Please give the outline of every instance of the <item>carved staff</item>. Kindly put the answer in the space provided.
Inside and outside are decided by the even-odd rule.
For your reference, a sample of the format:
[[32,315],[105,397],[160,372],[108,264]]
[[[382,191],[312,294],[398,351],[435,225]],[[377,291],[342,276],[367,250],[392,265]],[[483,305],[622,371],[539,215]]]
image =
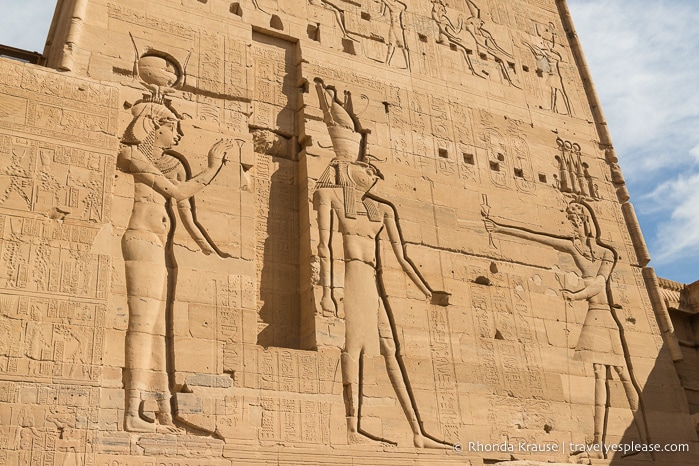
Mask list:
[[[487,194],[482,194],[481,214],[484,218],[489,219],[489,215],[490,207],[488,201]],[[494,242],[492,230],[488,230],[489,240],[489,246],[491,246],[495,249],[498,249]]]

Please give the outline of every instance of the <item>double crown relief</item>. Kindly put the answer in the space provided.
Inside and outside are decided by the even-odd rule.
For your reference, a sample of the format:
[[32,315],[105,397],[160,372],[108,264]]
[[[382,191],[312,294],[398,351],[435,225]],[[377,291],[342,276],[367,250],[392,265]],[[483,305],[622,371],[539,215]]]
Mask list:
[[[386,293],[380,267],[381,259],[378,244],[379,235],[385,231],[398,263],[409,278],[428,299],[437,300],[443,305],[448,305],[448,293],[432,290],[406,256],[395,209],[392,205],[370,193],[371,188],[384,176],[370,161],[366,149],[366,134],[353,113],[350,94],[346,91],[344,103],[338,99],[336,89],[316,79],[316,85],[335,156],[317,182],[314,194],[314,206],[317,212],[319,234],[320,284],[322,288],[321,308],[324,316],[337,315],[337,303],[339,299],[333,291],[343,286],[345,341],[341,356],[342,378],[347,421],[348,442],[352,443],[391,442],[363,429],[361,410],[363,386],[362,359],[382,355],[390,381],[412,431],[414,447],[448,449],[451,445],[433,438],[424,432],[399,348],[391,305]],[[344,284],[333,283],[333,257],[344,256]],[[342,252],[331,250],[333,217],[337,223],[342,239]]]

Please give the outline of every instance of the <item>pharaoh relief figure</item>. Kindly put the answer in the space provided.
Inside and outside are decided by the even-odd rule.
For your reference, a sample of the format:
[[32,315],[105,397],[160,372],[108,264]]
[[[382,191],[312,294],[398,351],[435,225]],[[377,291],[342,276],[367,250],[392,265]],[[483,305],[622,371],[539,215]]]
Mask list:
[[403,14],[407,9],[407,5],[399,0],[381,0],[381,6],[380,15],[388,15],[389,19],[389,28],[387,40],[388,48],[385,63],[391,65],[396,48],[399,48],[402,52],[406,67],[410,69],[410,63],[405,36],[403,20]]
[[[172,230],[174,226],[174,203],[181,223],[205,254],[217,253],[193,218],[190,199],[213,180],[226,162],[226,153],[233,147],[231,142],[222,140],[214,144],[208,152],[208,167],[197,175],[189,177],[180,156],[172,150],[183,135],[179,123],[181,119],[166,96],[175,92],[175,88],[183,79],[183,70],[175,59],[163,53],[152,51],[136,58],[137,77],[150,92],[131,107],[132,119],[123,135],[117,160],[118,169],[133,176],[134,198],[132,212],[121,242],[124,263],[129,317],[125,340],[125,366],[124,375],[125,399],[124,430],[131,432],[179,433],[183,431],[175,425],[171,409],[171,387],[167,370],[171,363],[167,329],[173,325],[166,321],[168,298],[174,294],[171,270],[176,266],[172,249]],[[157,410],[153,419],[143,414],[143,403],[148,400],[157,401]]]
[[614,373],[622,383],[642,443],[649,443],[647,427],[640,395],[640,388],[627,362],[628,356],[625,351],[623,328],[616,313],[610,278],[617,261],[617,254],[615,250],[601,241],[601,232],[596,218],[590,205],[579,198],[570,201],[566,209],[566,215],[571,227],[571,237],[562,237],[496,222],[490,218],[487,210],[482,211],[486,229],[489,234],[509,235],[548,246],[571,256],[582,277],[582,285],[570,290],[563,282],[562,296],[566,301],[585,300],[588,308],[573,358],[592,364],[595,379],[594,398],[594,421],[593,444],[600,446],[607,433],[609,389]]
[[538,75],[544,78],[546,86],[549,88],[549,109],[555,113],[564,114],[571,116],[572,112],[570,103],[559,64],[564,60],[562,54],[556,49],[555,30],[553,23],[549,23],[546,27],[538,24],[537,23],[536,28],[538,39],[534,44],[524,41],[524,45],[528,47],[532,53],[536,62]]
[[[320,283],[322,287],[321,307],[324,315],[338,315],[333,290],[335,286],[344,287],[345,344],[341,355],[341,364],[346,410],[348,439],[349,443],[391,442],[361,429],[362,357],[383,356],[389,378],[412,431],[414,446],[421,448],[453,448],[448,443],[433,439],[423,431],[414,401],[407,385],[408,375],[401,363],[394,322],[381,276],[378,241],[382,232],[387,238],[400,265],[410,279],[427,299],[442,305],[448,305],[448,293],[432,290],[406,256],[395,210],[392,205],[368,192],[383,177],[379,169],[369,162],[366,152],[366,134],[353,113],[350,94],[346,91],[344,103],[339,100],[335,88],[316,79],[316,85],[335,156],[317,182],[314,197],[319,229]],[[344,264],[344,284],[333,284],[331,240],[333,216],[342,237]]]

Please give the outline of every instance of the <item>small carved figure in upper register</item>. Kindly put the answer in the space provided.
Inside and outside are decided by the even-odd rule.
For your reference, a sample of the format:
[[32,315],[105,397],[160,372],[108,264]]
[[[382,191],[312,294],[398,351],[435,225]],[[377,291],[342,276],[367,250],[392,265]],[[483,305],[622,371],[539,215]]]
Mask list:
[[406,42],[403,21],[403,14],[407,8],[406,4],[398,0],[381,0],[381,15],[389,14],[390,23],[387,41],[388,48],[385,63],[390,65],[397,47],[401,50],[406,64],[406,68],[410,68],[409,54]]
[[[564,84],[560,68],[560,62],[564,60],[561,53],[554,49],[556,45],[554,27],[552,23],[543,27],[537,24],[536,29],[539,39],[535,45],[525,41],[524,43],[531,51],[536,61],[537,70],[537,76],[545,78],[545,82],[550,91],[550,110],[557,113],[572,115],[572,111],[569,99]],[[562,103],[564,108],[560,108]]]
[[485,22],[481,17],[481,10],[472,0],[465,0],[470,14],[467,18],[460,14],[455,23],[448,15],[446,2],[442,0],[432,0],[432,17],[438,26],[437,43],[443,43],[448,42],[455,50],[459,49],[471,72],[478,77],[485,78],[483,72],[478,72],[474,67],[471,57],[475,52],[483,59],[490,57],[496,62],[502,76],[511,86],[518,87],[513,81],[508,68],[508,60],[513,60],[513,54],[508,52],[499,45],[491,32],[484,28]]

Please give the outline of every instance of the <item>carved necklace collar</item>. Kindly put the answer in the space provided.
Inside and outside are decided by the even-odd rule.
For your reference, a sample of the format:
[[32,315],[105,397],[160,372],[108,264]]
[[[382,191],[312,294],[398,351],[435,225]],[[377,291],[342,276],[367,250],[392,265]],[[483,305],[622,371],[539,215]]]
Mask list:
[[154,133],[150,133],[141,143],[137,145],[137,149],[162,173],[165,174],[171,172],[176,168],[179,162],[175,157],[170,157],[163,153],[157,158],[153,157],[154,147]]
[[593,261],[596,259],[588,238],[584,244],[577,236],[573,241],[576,251],[577,251],[588,260]]
[[365,208],[365,212],[357,211],[357,215],[366,215],[370,221],[375,222],[379,222],[383,220],[377,205],[375,201],[367,197],[363,197],[356,200],[361,202]]

